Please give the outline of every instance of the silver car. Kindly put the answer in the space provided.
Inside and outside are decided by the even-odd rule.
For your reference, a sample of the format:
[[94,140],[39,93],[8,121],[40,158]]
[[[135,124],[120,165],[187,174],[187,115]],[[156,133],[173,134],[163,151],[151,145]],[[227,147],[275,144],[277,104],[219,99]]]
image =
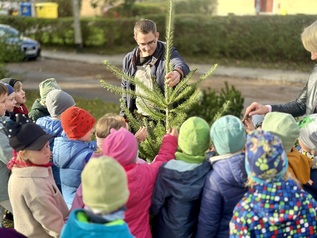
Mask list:
[[21,51],[23,55],[25,60],[33,59],[37,59],[41,54],[41,47],[39,42],[35,40],[28,37],[23,36],[18,30],[8,25],[2,24],[0,24],[0,42],[4,42],[8,45],[18,45],[21,49]]

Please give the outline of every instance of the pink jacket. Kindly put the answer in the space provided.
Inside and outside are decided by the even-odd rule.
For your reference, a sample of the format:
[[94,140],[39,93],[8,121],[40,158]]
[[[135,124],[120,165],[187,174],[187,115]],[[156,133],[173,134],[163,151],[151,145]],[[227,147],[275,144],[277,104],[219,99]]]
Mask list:
[[[82,209],[86,206],[85,205],[83,201],[82,190],[82,185],[81,183],[77,190],[73,201],[72,203],[72,207],[71,207],[70,211],[80,208]],[[136,163],[139,164],[146,164],[146,162],[142,159],[137,159]],[[94,158],[96,158],[95,156]]]
[[125,166],[124,167],[126,171],[128,179],[128,184],[130,195],[127,204],[127,210],[125,214],[125,220],[128,224],[131,232],[136,238],[148,238],[152,237],[150,229],[149,220],[149,207],[150,209],[152,195],[156,180],[159,168],[163,163],[175,158],[175,153],[177,149],[177,138],[173,136],[169,135],[165,135],[159,152],[154,161],[150,164],[139,164],[135,163]]
[[[163,163],[175,158],[175,151],[176,153],[178,143],[177,138],[171,135],[164,135],[162,143],[159,152],[151,164],[141,163],[138,159],[134,162],[131,163],[137,154],[138,147],[136,139],[131,133],[124,129],[117,130],[111,130],[111,133],[106,138],[103,145],[103,151],[104,155],[114,158],[125,168],[127,175],[130,194],[127,204],[127,210],[125,214],[125,220],[128,224],[131,232],[136,238],[152,238],[149,222],[149,209],[151,204],[151,200],[159,168]],[[77,191],[71,210],[77,208],[82,208],[84,205],[82,199],[82,191],[80,186]]]

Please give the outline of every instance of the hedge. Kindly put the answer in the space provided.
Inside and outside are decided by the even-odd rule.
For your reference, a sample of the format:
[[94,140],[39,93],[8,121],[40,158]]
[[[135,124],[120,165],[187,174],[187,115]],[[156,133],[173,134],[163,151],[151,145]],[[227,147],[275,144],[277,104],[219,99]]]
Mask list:
[[[228,58],[240,60],[261,61],[275,62],[286,61],[298,62],[309,61],[308,53],[303,47],[300,39],[300,35],[304,28],[312,23],[317,19],[317,15],[296,15],[280,16],[276,15],[246,16],[231,16],[223,17],[192,15],[176,15],[175,20],[174,45],[183,55],[188,57],[193,56],[216,58]],[[100,53],[105,53],[108,51],[119,53],[126,52],[136,45],[133,38],[133,27],[135,22],[139,18],[82,18],[81,23],[84,47],[90,49],[102,49]],[[73,18],[44,19],[16,16],[0,16],[0,22],[4,24],[8,24],[18,29],[28,35],[40,41],[43,46],[51,46],[74,47]],[[157,22],[159,33],[160,31],[160,39],[165,40],[165,15],[148,15],[143,17],[152,19]]]

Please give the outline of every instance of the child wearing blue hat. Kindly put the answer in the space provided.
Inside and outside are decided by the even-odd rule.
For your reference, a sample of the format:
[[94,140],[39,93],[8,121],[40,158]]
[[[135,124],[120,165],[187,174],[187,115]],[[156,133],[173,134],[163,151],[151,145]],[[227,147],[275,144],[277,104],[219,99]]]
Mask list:
[[247,180],[247,176],[244,165],[245,155],[243,151],[246,140],[246,134],[244,126],[240,119],[232,115],[228,115],[220,118],[214,122],[210,130],[210,134],[211,140],[219,156],[214,156],[209,159],[212,164],[212,170],[207,174],[203,190],[198,223],[197,237],[227,237],[229,234],[229,223],[231,219],[233,209],[247,191],[245,184]]
[[19,80],[12,78],[4,78],[0,80],[2,83],[6,83],[10,85],[15,91],[15,101],[16,101],[13,112],[10,117],[13,121],[16,119],[15,114],[23,114],[27,116],[28,116],[28,110],[25,104],[27,99],[26,98],[26,94],[24,90],[23,89],[23,83]]
[[272,133],[261,130],[256,130],[247,135],[246,152],[245,167],[249,177],[247,185],[251,187],[234,209],[232,220],[230,223],[230,237],[304,237],[316,237],[317,226],[316,217],[316,208],[317,204],[310,194],[301,189],[297,182],[293,180],[289,172],[287,172],[288,163],[288,159],[280,138]]

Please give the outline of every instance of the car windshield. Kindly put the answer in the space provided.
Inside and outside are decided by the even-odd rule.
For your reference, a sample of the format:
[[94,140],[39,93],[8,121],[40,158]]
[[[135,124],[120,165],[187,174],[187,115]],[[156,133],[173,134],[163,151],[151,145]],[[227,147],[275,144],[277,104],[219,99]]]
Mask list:
[[13,28],[9,27],[0,27],[0,37],[20,37],[20,35],[19,31]]

